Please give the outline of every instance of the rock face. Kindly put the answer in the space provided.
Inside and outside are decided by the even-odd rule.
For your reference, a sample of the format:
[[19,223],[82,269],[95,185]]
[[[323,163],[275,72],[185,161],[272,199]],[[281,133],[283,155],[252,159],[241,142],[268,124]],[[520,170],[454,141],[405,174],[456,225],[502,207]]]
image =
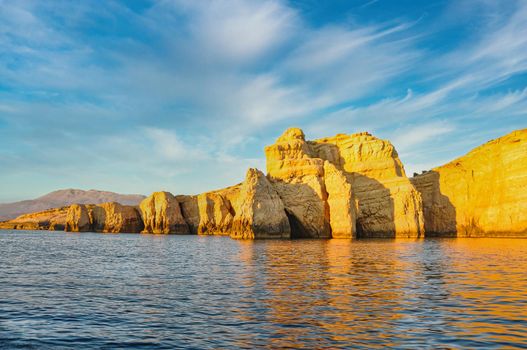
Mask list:
[[256,169],[248,169],[245,180],[240,188],[239,203],[238,208],[234,217],[230,237],[244,239],[290,238],[290,228],[284,205],[279,195],[262,172]]
[[266,147],[267,167],[269,177],[283,201],[291,221],[292,236],[317,238],[330,237],[338,238],[365,237],[421,237],[424,232],[424,223],[421,196],[406,176],[401,162],[393,146],[387,141],[376,138],[367,133],[348,135],[339,134],[333,137],[307,142],[301,129],[292,128],[286,131],[274,145]]
[[146,197],[142,195],[134,195],[120,194],[106,191],[90,190],[86,191],[77,189],[65,189],[51,192],[45,195],[35,199],[22,201],[11,203],[6,203],[0,204],[0,220],[12,219],[24,214],[29,213],[42,212],[49,209],[69,206],[73,204],[99,204],[109,202],[117,202],[126,205],[137,205]]
[[329,210],[326,203],[327,197],[324,180],[324,160],[312,157],[313,153],[310,146],[306,141],[302,130],[295,128],[291,128],[278,138],[275,144],[266,147],[265,151],[267,162],[267,169],[268,177],[281,198],[290,221],[292,237],[297,238],[327,238],[331,237]]
[[527,237],[527,129],[516,131],[478,147],[466,155],[423,174],[415,176],[412,181],[421,193],[424,202],[425,228],[427,235],[468,237],[511,236]]
[[207,192],[209,193],[204,193],[197,196],[197,200],[200,220],[197,233],[201,235],[229,235],[234,213],[231,203],[223,196],[221,192]]
[[324,165],[324,181],[327,194],[327,204],[329,208],[329,214],[331,230],[333,238],[354,238],[356,235],[356,221],[357,211],[351,184],[343,173],[336,168],[336,166],[331,163],[325,160]]
[[421,237],[424,233],[424,222],[421,195],[406,176],[403,166],[394,147],[390,142],[375,137],[366,132],[350,135],[339,134],[333,137],[316,140],[310,143],[315,155],[330,162],[345,175],[352,188],[358,204],[357,217],[357,237]]
[[96,205],[91,205],[75,204],[70,206],[68,210],[65,225],[65,231],[74,232],[94,232],[117,233],[139,233],[143,228],[143,223],[140,214],[136,207],[130,206],[124,206],[118,203],[112,202]]
[[78,204],[20,216],[15,219],[0,223],[0,229],[41,229],[73,231],[171,233],[210,235],[227,235],[240,239],[279,238],[333,238],[453,236],[462,237],[512,236],[527,237],[527,130],[520,130],[480,146],[461,158],[409,179],[395,149],[391,143],[366,133],[347,135],[343,134],[307,142],[301,129],[291,128],[265,149],[267,161],[267,177],[257,169],[249,169],[243,183],[222,189],[192,196],[182,195],[175,197],[167,192],[156,192],[142,201],[139,208],[114,203],[92,204]]
[[85,232],[92,231],[92,224],[86,205],[80,204],[73,204],[68,209],[65,227],[65,231],[72,232]]
[[183,195],[176,197],[180,204],[183,216],[189,227],[191,233],[203,235],[229,235],[235,213],[235,207],[237,207],[241,183],[224,189],[208,192],[193,196]]
[[189,232],[188,226],[182,215],[179,203],[173,195],[168,192],[155,192],[140,203],[141,216],[144,223],[144,228],[143,233],[167,234],[171,233],[178,234],[188,234]]
[[50,209],[39,212],[22,215],[12,220],[4,222],[0,222],[0,229],[38,230],[64,230],[68,208],[69,207],[62,207],[60,208]]

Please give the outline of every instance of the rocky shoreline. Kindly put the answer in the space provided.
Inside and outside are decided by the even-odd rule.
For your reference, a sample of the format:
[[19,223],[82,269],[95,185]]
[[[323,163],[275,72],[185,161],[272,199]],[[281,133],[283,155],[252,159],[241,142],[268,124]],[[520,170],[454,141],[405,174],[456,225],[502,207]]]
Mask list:
[[248,169],[244,182],[227,188],[195,195],[173,195],[167,192],[155,192],[136,206],[123,205],[114,202],[99,204],[78,204],[20,216],[15,219],[0,223],[0,229],[63,230],[71,232],[85,232],[226,235],[239,239],[298,238],[415,238],[431,236],[442,237],[527,237],[527,129],[519,130],[485,144],[449,163],[410,178],[406,176],[404,167],[393,145],[366,132],[349,135],[342,134],[312,141],[307,141],[301,129],[292,128],[285,131],[274,144],[266,147],[267,175],[256,169]]

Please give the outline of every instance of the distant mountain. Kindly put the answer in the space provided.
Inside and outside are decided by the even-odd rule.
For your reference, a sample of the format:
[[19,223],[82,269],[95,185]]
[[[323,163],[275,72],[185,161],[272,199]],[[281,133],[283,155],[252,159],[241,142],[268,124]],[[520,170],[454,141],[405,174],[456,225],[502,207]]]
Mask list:
[[15,218],[20,215],[68,205],[76,203],[79,204],[98,204],[106,202],[117,202],[124,205],[138,205],[146,196],[135,194],[120,194],[112,192],[93,190],[66,189],[51,192],[36,199],[10,203],[0,204],[0,220],[7,220]]

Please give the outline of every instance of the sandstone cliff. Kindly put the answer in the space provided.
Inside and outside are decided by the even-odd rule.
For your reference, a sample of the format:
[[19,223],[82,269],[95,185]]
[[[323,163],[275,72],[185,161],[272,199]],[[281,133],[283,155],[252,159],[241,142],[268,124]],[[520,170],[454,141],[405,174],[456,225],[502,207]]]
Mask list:
[[239,199],[231,230],[231,237],[243,239],[280,238],[290,238],[291,231],[282,200],[274,188],[262,172],[256,169],[248,169],[245,180],[240,188]]
[[195,196],[181,195],[176,197],[180,204],[183,216],[189,227],[191,233],[203,235],[229,235],[238,202],[241,184],[214,191],[203,193]]
[[345,175],[352,188],[358,204],[357,215],[357,237],[421,237],[424,233],[424,222],[421,195],[415,188],[405,174],[404,168],[393,145],[388,141],[377,138],[367,132],[350,135],[339,134],[333,137],[324,138],[311,142],[313,154],[330,162]]
[[39,212],[22,215],[12,220],[0,222],[0,229],[9,229],[32,230],[64,230],[68,208],[69,207],[62,207],[60,208],[50,209]]
[[427,235],[449,235],[461,237],[516,236],[527,237],[527,129],[516,131],[478,147],[466,155],[423,174],[415,176],[412,181],[422,195],[424,204],[425,228]]
[[51,192],[45,195],[35,199],[22,201],[11,203],[0,203],[0,220],[10,220],[24,214],[29,213],[41,212],[53,208],[65,207],[74,204],[99,204],[109,202],[117,202],[126,205],[137,205],[146,197],[142,195],[136,195],[120,194],[106,191],[90,190],[86,191],[77,189],[65,189]]
[[97,205],[93,205],[75,204],[70,206],[68,210],[65,225],[65,231],[74,232],[94,232],[117,233],[139,233],[143,228],[143,222],[137,208],[132,206],[124,206],[118,203],[111,202]]
[[144,229],[143,233],[167,234],[171,233],[180,234],[185,234],[189,233],[188,226],[182,215],[179,203],[173,195],[168,192],[155,192],[140,203],[141,216],[144,224]]
[[338,170],[331,162],[324,161],[324,182],[327,193],[327,204],[329,211],[329,215],[332,238],[354,238],[356,235],[356,222],[357,212],[354,194],[351,184],[343,172]]
[[267,167],[269,177],[283,201],[291,222],[292,235],[298,237],[308,237],[319,238],[323,237],[346,238],[357,236],[362,237],[418,237],[424,234],[424,223],[421,196],[406,176],[401,162],[393,146],[387,141],[376,138],[367,133],[348,135],[339,134],[333,137],[307,142],[301,129],[293,128],[286,131],[273,145],[266,147]]
[[41,229],[74,231],[170,233],[188,233],[206,235],[226,235],[242,239],[275,238],[329,238],[455,236],[461,237],[504,236],[527,237],[527,129],[514,132],[477,148],[466,155],[447,164],[408,180],[395,148],[391,143],[366,133],[347,135],[343,134],[307,142],[301,129],[290,128],[265,150],[267,161],[267,176],[256,169],[249,169],[244,182],[233,186],[192,196],[182,195],[175,197],[167,192],[156,192],[141,202],[140,209],[115,203],[93,204],[79,204],[20,216],[16,219],[0,223],[0,229]]
[[327,204],[327,193],[324,181],[324,160],[312,157],[313,153],[310,146],[305,139],[304,133],[299,128],[292,128],[287,130],[277,139],[276,143],[265,148],[268,176],[283,202],[285,209],[290,220],[292,236],[298,238],[331,238],[329,211]]

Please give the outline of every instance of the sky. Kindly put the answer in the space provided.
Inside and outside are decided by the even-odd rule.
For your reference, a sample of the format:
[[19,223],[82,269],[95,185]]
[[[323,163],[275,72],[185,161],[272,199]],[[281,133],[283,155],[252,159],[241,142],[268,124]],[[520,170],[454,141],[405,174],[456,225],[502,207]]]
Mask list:
[[242,182],[248,167],[265,170],[264,146],[271,144],[287,127],[301,127],[309,140],[342,133],[368,132],[393,142],[409,174],[446,163],[489,140],[527,126],[527,1],[486,1],[482,0],[430,1],[353,0],[341,1],[290,0],[256,1],[248,0],[68,1],[0,0],[0,203],[31,198],[62,188],[94,189],[145,194],[162,189],[176,194],[193,194]]

